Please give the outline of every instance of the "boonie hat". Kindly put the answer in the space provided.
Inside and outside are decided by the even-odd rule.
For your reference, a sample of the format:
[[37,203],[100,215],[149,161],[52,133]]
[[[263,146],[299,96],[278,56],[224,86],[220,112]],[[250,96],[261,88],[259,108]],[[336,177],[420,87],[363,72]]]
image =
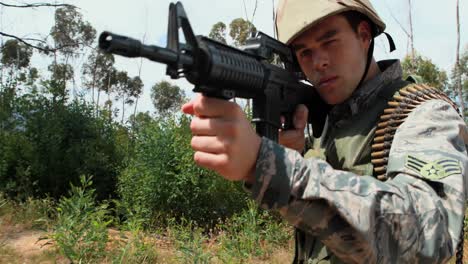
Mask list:
[[323,20],[331,16],[348,11],[356,11],[365,15],[375,24],[377,32],[375,32],[375,37],[379,35],[385,30],[386,26],[373,7],[369,0],[280,0],[277,11],[276,20],[278,39],[282,42],[288,45],[299,35],[311,27]]

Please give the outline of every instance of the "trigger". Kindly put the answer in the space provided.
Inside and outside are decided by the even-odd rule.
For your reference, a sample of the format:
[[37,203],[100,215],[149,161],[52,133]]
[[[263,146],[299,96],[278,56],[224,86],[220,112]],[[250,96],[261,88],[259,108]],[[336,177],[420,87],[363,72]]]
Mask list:
[[288,130],[292,128],[293,128],[292,119],[287,115],[280,121],[282,121],[281,126],[282,130]]
[[286,117],[283,115],[281,115],[280,118],[280,128],[281,130],[285,130],[287,126],[286,125]]

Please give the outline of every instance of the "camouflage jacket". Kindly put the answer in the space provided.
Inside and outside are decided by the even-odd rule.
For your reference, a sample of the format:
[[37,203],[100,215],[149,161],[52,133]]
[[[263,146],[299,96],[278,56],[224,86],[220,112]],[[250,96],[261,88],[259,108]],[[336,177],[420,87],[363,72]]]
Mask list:
[[[289,222],[309,235],[317,238],[331,250],[344,263],[444,263],[454,255],[463,223],[467,186],[467,175],[468,159],[466,149],[468,142],[468,130],[464,122],[449,104],[440,100],[430,100],[417,107],[397,130],[390,152],[387,171],[390,178],[383,183],[372,176],[360,175],[347,171],[335,169],[325,161],[317,158],[304,159],[300,153],[281,146],[263,137],[255,169],[255,182],[249,188],[254,199],[264,208],[278,211]],[[381,83],[389,73],[383,72],[356,91],[348,101],[333,108],[328,119],[336,123],[346,122],[347,116],[361,113],[375,98],[374,94],[384,87]]]

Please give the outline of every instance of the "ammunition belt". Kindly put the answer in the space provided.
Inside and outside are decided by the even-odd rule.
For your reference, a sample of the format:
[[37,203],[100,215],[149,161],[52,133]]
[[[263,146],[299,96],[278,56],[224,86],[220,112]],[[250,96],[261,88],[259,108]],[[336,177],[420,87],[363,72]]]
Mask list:
[[400,125],[405,121],[408,116],[416,107],[425,102],[430,100],[437,99],[445,101],[452,105],[452,107],[458,111],[458,108],[455,103],[442,92],[440,90],[420,84],[412,84],[406,86],[398,91],[388,103],[388,107],[384,111],[380,118],[374,137],[371,155],[371,161],[374,167],[374,174],[378,179],[383,181],[388,179],[387,173],[388,158],[395,133]]
[[[372,147],[371,157],[371,161],[374,167],[374,174],[378,179],[383,181],[388,179],[387,172],[387,168],[389,155],[394,136],[398,128],[415,108],[424,102],[435,99],[446,101],[460,114],[457,105],[440,90],[420,84],[410,84],[398,91],[388,103],[388,107],[384,111],[377,126]],[[460,236],[460,240],[456,250],[456,264],[462,264],[463,260],[463,249],[464,235],[463,228]]]

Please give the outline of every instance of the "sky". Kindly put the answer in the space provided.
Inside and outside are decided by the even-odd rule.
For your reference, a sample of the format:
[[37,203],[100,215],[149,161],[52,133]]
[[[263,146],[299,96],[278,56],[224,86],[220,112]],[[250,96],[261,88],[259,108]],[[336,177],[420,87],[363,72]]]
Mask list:
[[[147,44],[166,46],[168,6],[171,0],[68,0],[64,2],[79,7],[84,19],[89,22],[97,30],[98,34],[105,30],[139,39]],[[456,19],[455,15],[456,5],[456,0],[412,0],[413,10],[414,46],[418,53],[431,59],[439,68],[450,72],[455,62],[456,50]],[[255,8],[256,0],[181,0],[196,35],[208,35],[212,25],[220,21],[228,25],[233,19],[240,17],[252,20],[258,30],[273,36],[273,8],[279,0],[257,0],[257,7]],[[371,0],[375,8],[387,25],[386,32],[390,33],[396,42],[397,50],[392,53],[387,52],[389,48],[385,37],[381,36],[377,40],[375,55],[377,60],[386,59],[402,59],[408,52],[408,39],[401,26],[408,28],[408,0]],[[47,35],[53,25],[53,19],[54,9],[45,7],[32,9],[19,9],[0,6],[0,31],[24,37],[35,37]],[[138,75],[141,64],[141,77],[145,85],[144,90],[139,102],[138,111],[155,111],[150,99],[150,92],[151,86],[160,81],[165,80],[173,82],[183,88],[188,96],[193,96],[191,84],[183,80],[172,81],[165,73],[164,65],[145,60],[117,57],[115,66],[119,70],[126,70],[132,77]],[[468,47],[468,2],[461,0],[460,5],[461,33],[461,48]],[[36,55],[33,59],[33,65],[45,71],[49,62],[44,56]],[[32,3],[34,1],[4,0],[2,2],[12,4]],[[77,61],[73,63],[77,67],[84,61]]]

